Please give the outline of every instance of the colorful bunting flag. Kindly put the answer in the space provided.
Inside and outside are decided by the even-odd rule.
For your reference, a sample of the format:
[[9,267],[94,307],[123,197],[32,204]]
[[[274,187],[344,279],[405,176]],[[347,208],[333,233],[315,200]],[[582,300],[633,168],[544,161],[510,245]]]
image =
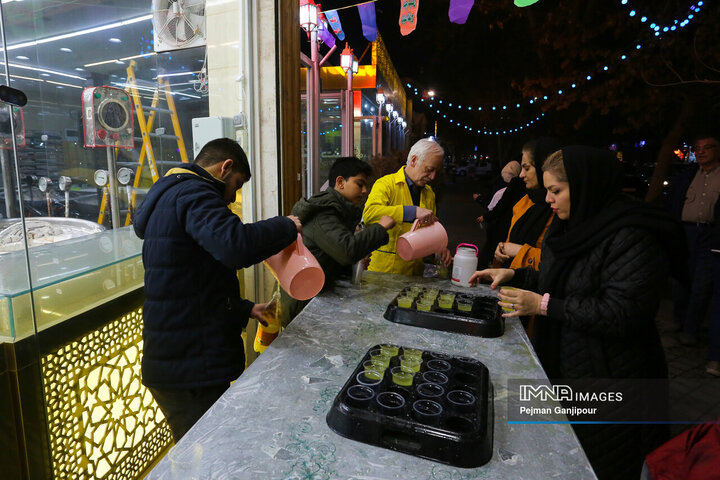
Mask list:
[[333,31],[337,37],[341,41],[345,39],[345,35],[342,29],[341,23],[338,15],[336,10],[330,10],[332,11],[323,12],[328,20]]
[[417,17],[419,6],[419,0],[400,0],[401,4],[399,22],[401,34],[405,36],[411,33],[415,30],[417,23]]
[[369,42],[374,42],[377,37],[375,3],[371,2],[362,5],[358,5],[358,11],[361,19],[363,35]]
[[458,24],[465,24],[472,8],[475,0],[450,0],[449,13],[448,11],[450,22]]
[[335,44],[335,38],[329,31],[327,25],[324,20],[320,19],[319,21],[318,30],[319,36],[321,41],[326,44],[331,49]]

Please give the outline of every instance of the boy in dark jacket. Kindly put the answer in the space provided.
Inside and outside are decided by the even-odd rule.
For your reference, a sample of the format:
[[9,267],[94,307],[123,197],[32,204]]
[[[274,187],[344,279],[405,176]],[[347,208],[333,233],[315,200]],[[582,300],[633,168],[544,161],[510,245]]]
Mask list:
[[[314,195],[308,199],[301,199],[293,207],[292,214],[298,216],[303,225],[303,242],[319,262],[325,274],[325,289],[332,287],[336,278],[341,274],[350,272],[350,268],[354,263],[363,259],[373,251],[388,242],[387,230],[395,226],[395,222],[390,216],[383,216],[378,223],[369,226],[357,233],[354,232],[362,217],[362,205],[368,193],[367,185],[372,169],[367,163],[355,157],[339,157],[329,171],[329,184],[332,188]],[[300,312],[309,301],[300,301],[293,299],[283,290],[281,319],[284,327]]]
[[294,242],[302,226],[296,217],[278,217],[246,225],[227,207],[236,197],[236,193],[251,176],[247,157],[237,142],[223,137],[205,145],[192,164],[184,164],[171,170],[151,187],[146,198],[135,212],[134,231],[143,240],[142,255],[145,271],[145,292],[143,338],[142,381],[149,389],[168,421],[176,443],[242,372],[245,365],[242,332],[250,316],[259,320],[265,306],[241,298],[235,270],[257,264]]

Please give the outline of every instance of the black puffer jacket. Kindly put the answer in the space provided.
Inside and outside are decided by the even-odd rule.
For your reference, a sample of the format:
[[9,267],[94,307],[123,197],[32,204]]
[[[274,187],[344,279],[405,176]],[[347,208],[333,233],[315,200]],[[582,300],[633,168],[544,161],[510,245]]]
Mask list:
[[134,228],[137,235],[144,240],[142,254],[145,271],[145,291],[143,339],[142,380],[144,385],[156,388],[194,388],[227,384],[238,377],[244,369],[244,354],[241,334],[254,303],[241,299],[236,270],[260,262],[291,244],[297,237],[296,225],[287,217],[278,217],[245,225],[227,206],[223,199],[225,184],[214,178],[203,168],[193,164],[183,164],[181,168],[172,169],[152,186],[146,198],[136,211]]
[[[550,378],[663,378],[667,374],[664,356],[655,324],[661,293],[668,278],[668,269],[660,243],[649,233],[639,228],[627,227],[613,233],[573,262],[566,273],[567,277],[561,288],[550,300],[547,317],[537,318],[533,342],[544,368]],[[554,261],[552,249],[542,249],[542,269],[538,272],[529,267],[517,270],[512,285],[542,293],[547,292],[546,275]],[[550,339],[544,334],[552,327],[559,329],[559,339]]]
[[371,224],[355,235],[355,229],[362,217],[362,207],[349,202],[332,188],[306,199],[299,200],[292,209],[292,214],[298,216],[303,226],[303,241],[319,262],[326,276],[325,288],[331,287],[336,277],[350,266],[368,255],[374,250],[388,242],[389,238],[385,229],[379,224]]
[[[667,370],[664,355],[655,324],[661,293],[668,276],[667,263],[659,242],[647,231],[627,226],[611,234],[570,265],[564,286],[550,302],[547,317],[537,317],[532,341],[550,380],[580,378],[592,379],[667,378]],[[638,479],[643,457],[666,440],[668,432],[666,425],[572,425],[599,479]],[[542,293],[546,292],[547,271],[555,260],[551,249],[543,248],[540,273],[529,267],[517,270],[512,284]],[[626,418],[634,418],[645,405],[622,404],[615,411]],[[613,390],[603,381],[596,391]]]

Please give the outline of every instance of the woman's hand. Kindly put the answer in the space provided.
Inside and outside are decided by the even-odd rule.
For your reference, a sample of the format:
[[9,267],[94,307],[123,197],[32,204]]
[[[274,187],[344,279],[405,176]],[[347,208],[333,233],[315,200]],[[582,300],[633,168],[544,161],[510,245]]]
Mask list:
[[542,296],[534,292],[526,290],[511,288],[501,288],[498,297],[501,300],[497,303],[502,307],[512,309],[512,311],[503,313],[502,317],[512,317],[532,315],[538,315],[542,312],[540,308]]
[[498,262],[503,263],[510,259],[516,257],[522,247],[522,245],[510,242],[500,242],[497,247],[495,251],[495,258]]
[[513,278],[515,271],[511,269],[486,269],[481,271],[477,271],[470,277],[469,282],[471,285],[475,285],[481,281],[491,281],[491,289],[495,289],[499,284],[508,282]]
[[265,310],[267,306],[267,303],[263,303],[261,304],[255,304],[252,308],[250,313],[250,317],[255,319],[261,324],[267,328],[268,324],[262,317],[262,315]]

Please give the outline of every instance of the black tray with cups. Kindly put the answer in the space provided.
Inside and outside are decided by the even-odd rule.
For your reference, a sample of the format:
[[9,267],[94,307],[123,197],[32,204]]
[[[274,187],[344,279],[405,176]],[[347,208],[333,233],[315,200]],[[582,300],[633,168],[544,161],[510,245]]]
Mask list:
[[384,318],[393,322],[431,329],[453,332],[482,337],[498,337],[503,334],[505,324],[497,298],[493,297],[428,287],[410,286],[405,288],[394,298],[385,311]]
[[476,359],[390,345],[376,345],[368,351],[336,397],[326,419],[330,428],[343,437],[369,444],[463,468],[474,468],[484,465],[492,458],[493,430],[493,389],[486,366]]

